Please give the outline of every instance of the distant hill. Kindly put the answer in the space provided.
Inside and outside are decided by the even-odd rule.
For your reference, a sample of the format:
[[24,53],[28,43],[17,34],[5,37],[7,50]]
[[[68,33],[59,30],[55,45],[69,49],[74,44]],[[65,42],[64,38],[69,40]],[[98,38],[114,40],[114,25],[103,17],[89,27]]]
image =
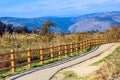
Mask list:
[[120,13],[119,11],[115,11],[113,12],[108,12],[96,13],[83,15],[76,17],[46,17],[30,18],[23,18],[7,17],[0,17],[0,21],[1,21],[6,24],[10,23],[14,25],[15,26],[20,26],[18,25],[26,26],[30,29],[33,30],[35,28],[40,28],[41,30],[42,25],[48,20],[50,20],[58,26],[58,30],[56,31],[63,32],[80,32],[87,31],[96,30],[103,31],[114,25],[120,25]]
[[59,17],[47,17],[41,18],[43,17],[35,18],[21,18],[7,17],[1,17],[0,20],[1,21],[6,24],[8,24],[9,23],[14,25],[15,26],[20,26],[18,25],[26,26],[30,29],[33,30],[35,28],[40,28],[40,30],[42,26],[46,21],[50,20],[55,24],[58,26],[58,31],[61,32],[68,32],[68,30],[69,26],[70,26],[78,21],[79,19],[77,21],[77,18],[72,17],[74,18],[70,17],[61,17],[63,18]]
[[98,13],[86,15],[84,16],[88,16],[87,17],[81,20],[80,20],[74,24],[69,27],[68,30],[72,32],[80,32],[84,31],[84,32],[88,31],[95,30],[103,31],[110,28],[112,26],[116,25],[120,25],[120,12],[106,12],[104,13]]

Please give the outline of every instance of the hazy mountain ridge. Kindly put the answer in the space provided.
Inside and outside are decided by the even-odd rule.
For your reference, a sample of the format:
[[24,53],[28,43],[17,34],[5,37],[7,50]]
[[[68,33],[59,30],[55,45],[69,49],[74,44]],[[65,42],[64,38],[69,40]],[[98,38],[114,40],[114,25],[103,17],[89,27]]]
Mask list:
[[70,26],[68,30],[71,32],[80,32],[85,31],[85,32],[93,30],[96,30],[103,31],[110,28],[112,26],[116,25],[120,25],[120,12],[107,12],[105,13],[92,14],[88,16],[88,17],[82,20],[80,20],[74,24]]
[[41,18],[43,17],[37,18],[21,18],[7,17],[1,17],[0,19],[3,23],[8,24],[9,23],[14,25],[15,26],[21,25],[24,26],[28,26],[28,28],[33,30],[35,28],[41,28],[44,23],[49,20],[50,20],[55,24],[58,26],[58,31],[63,32],[68,32],[68,30],[69,26],[73,24],[79,20],[79,18],[77,21],[77,18],[71,17],[66,17],[62,18],[58,17],[49,17]]
[[33,29],[37,27],[40,28],[41,28],[44,23],[48,20],[50,20],[58,26],[58,31],[63,32],[80,32],[85,31],[98,30],[103,31],[114,25],[120,25],[120,12],[118,11],[114,11],[116,12],[109,12],[95,13],[91,14],[83,15],[76,17],[46,17],[30,18],[23,18],[7,17],[1,17],[0,20],[1,21],[5,23],[6,24],[10,23],[14,25],[15,26],[23,25],[24,26],[28,26],[28,28],[33,30]]

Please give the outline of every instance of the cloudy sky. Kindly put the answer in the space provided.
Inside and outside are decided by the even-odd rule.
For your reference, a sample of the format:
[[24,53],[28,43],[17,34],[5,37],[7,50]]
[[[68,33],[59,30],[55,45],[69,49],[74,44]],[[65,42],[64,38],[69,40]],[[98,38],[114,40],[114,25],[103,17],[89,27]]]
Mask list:
[[120,0],[0,0],[0,17],[7,17],[5,16],[14,17],[28,17],[26,18],[34,17],[51,16],[59,16],[57,17],[66,16],[77,16],[85,14],[101,12],[112,11],[120,11]]

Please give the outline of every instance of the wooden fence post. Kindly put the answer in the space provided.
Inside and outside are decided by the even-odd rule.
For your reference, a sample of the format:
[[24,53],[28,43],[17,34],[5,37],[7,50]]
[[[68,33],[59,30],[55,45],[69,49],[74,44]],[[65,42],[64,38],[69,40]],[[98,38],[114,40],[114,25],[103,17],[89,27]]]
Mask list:
[[97,47],[97,39],[95,39],[95,43]]
[[43,64],[43,47],[41,45],[40,50],[40,64]]
[[103,40],[103,45],[104,43],[104,38]]
[[101,39],[101,44],[103,44],[103,39]]
[[65,49],[65,56],[67,59],[67,45],[66,43],[64,47]]
[[102,44],[105,44],[103,42],[103,38],[102,40]]
[[100,46],[101,44],[101,38],[100,40]]
[[97,46],[99,43],[97,38],[97,40]]
[[78,43],[76,43],[76,54],[78,54]]
[[101,44],[103,44],[103,40],[102,42],[103,39],[101,39]]
[[94,39],[92,39],[92,46],[94,46]]
[[89,39],[89,48],[91,45],[91,39]]
[[93,46],[93,39],[91,39],[90,44],[91,42],[91,46]]
[[87,40],[85,40],[85,50],[87,47]]
[[106,43],[108,43],[107,38],[106,39]]
[[99,44],[99,38],[98,40],[98,46]]
[[83,41],[81,41],[80,44],[81,52],[83,52]]
[[28,69],[31,68],[31,55],[30,48],[28,48],[27,55],[27,59],[28,65]]
[[104,45],[105,43],[105,38],[104,40]]
[[70,48],[70,56],[72,56],[73,50],[73,43],[71,43]]
[[61,45],[58,46],[58,52],[59,50],[58,54],[58,58],[61,59]]
[[91,47],[90,46],[90,40],[87,40],[87,48]]
[[99,40],[99,46],[100,44],[100,38]]
[[108,37],[108,41],[110,44],[110,39]]
[[90,48],[92,44],[91,38],[90,41]]
[[11,70],[13,74],[15,71],[15,65],[14,56],[14,52],[12,48],[11,51],[11,68],[12,66]]
[[88,38],[86,41],[86,48],[88,48]]
[[97,45],[99,45],[99,39],[97,39]]
[[51,54],[50,52],[51,61],[54,61],[53,49],[53,46],[51,44],[51,50],[50,48]]
[[107,43],[109,43],[109,38],[107,38]]
[[103,43],[105,44],[106,43],[106,39],[105,38]]
[[96,39],[94,39],[94,43],[96,47]]
[[96,39],[94,39],[94,46],[96,46]]

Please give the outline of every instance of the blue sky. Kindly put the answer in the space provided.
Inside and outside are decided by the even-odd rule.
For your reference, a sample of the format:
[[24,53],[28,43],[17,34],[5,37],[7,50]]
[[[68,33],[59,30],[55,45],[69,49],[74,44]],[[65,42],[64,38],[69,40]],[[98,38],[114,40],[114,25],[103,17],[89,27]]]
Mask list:
[[112,11],[120,11],[120,0],[0,0],[0,17],[7,17],[5,16],[14,17],[24,17],[28,18],[29,16],[29,18],[34,17],[51,16],[59,16],[57,17],[66,16],[77,16],[85,14],[101,12]]

